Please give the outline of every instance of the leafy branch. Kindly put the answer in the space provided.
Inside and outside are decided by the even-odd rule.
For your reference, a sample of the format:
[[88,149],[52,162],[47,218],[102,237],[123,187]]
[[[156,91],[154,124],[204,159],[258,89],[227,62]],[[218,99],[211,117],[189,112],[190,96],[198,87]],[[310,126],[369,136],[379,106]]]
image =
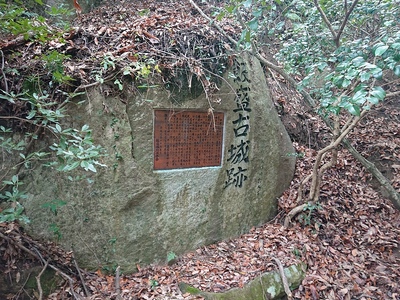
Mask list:
[[[0,43],[1,67],[0,75],[5,87],[0,91],[1,109],[7,114],[0,116],[3,126],[0,126],[0,149],[16,160],[10,160],[5,164],[4,171],[1,175],[0,199],[4,204],[0,213],[0,222],[11,222],[17,220],[28,223],[27,217],[23,214],[24,208],[21,203],[27,197],[23,187],[23,170],[31,170],[40,166],[52,167],[62,172],[71,171],[79,167],[85,171],[96,172],[98,166],[105,167],[101,160],[105,153],[104,148],[94,143],[91,130],[86,124],[81,129],[69,128],[62,128],[62,123],[66,116],[64,108],[71,98],[80,93],[69,94],[63,90],[63,86],[68,86],[73,79],[65,73],[64,63],[70,57],[55,50],[45,52],[38,58],[41,62],[40,66],[45,72],[38,71],[20,85],[20,91],[9,90],[7,72],[18,72],[8,69],[3,50],[29,40],[39,43],[43,43],[61,38],[61,33],[70,26],[62,19],[70,12],[62,7],[57,9],[53,8],[48,12],[57,26],[50,26],[45,17],[32,13],[23,6],[11,3],[1,3],[1,7],[5,9],[0,18],[1,32],[17,35],[16,39],[6,43]],[[52,144],[44,146],[41,150],[33,148],[39,137],[45,137]],[[45,90],[43,87],[58,87],[61,97],[57,100]],[[50,79],[45,85],[43,77]]]
[[[400,198],[399,194],[390,183],[373,164],[364,158],[351,144],[346,138],[348,134],[368,112],[372,106],[384,100],[386,94],[382,88],[374,86],[375,79],[367,86],[369,78],[379,78],[382,69],[375,64],[368,63],[363,57],[348,57],[351,61],[346,63],[346,57],[340,57],[340,52],[335,53],[335,48],[331,54],[335,58],[331,61],[340,67],[340,60],[344,59],[343,66],[326,77],[325,93],[329,98],[314,99],[304,87],[306,82],[303,86],[287,73],[284,68],[273,63],[262,54],[254,37],[255,35],[251,33],[252,29],[259,27],[244,21],[241,10],[242,5],[249,9],[251,1],[246,1],[246,5],[242,2],[237,3],[234,9],[230,9],[231,15],[237,18],[243,29],[242,38],[251,48],[246,47],[241,41],[237,41],[232,38],[218,25],[213,25],[234,44],[255,57],[265,66],[280,74],[292,87],[299,88],[300,93],[309,105],[315,109],[321,104],[319,114],[332,130],[333,136],[330,145],[319,151],[317,157],[312,174],[305,178],[298,190],[302,190],[306,181],[312,180],[309,200],[318,202],[320,184],[323,173],[336,163],[337,147],[340,143],[344,144],[358,161],[359,160],[388,191],[395,206],[400,209]],[[346,6],[346,14],[337,33],[316,0],[315,5],[332,35],[337,50],[340,46],[340,38],[344,33],[347,25],[358,1],[354,1],[348,10]],[[393,50],[392,55],[397,55],[397,43],[395,40],[392,46],[378,44],[374,52],[375,59],[382,56],[391,46]],[[343,109],[351,113],[345,126],[340,129],[339,115]],[[288,214],[288,220],[284,223],[287,227],[292,216],[301,211],[305,207],[298,207]],[[210,22],[214,22],[191,0],[190,1],[193,7]],[[319,166],[328,152],[332,152],[332,157],[329,163]],[[332,95],[334,91],[344,89],[343,95],[337,98]],[[389,68],[397,74],[396,63],[392,63],[391,67],[387,65],[382,67]],[[320,65],[322,71],[326,66],[317,61],[316,66]],[[352,73],[346,69],[345,65],[351,66]],[[389,61],[393,58],[385,56],[385,61]],[[307,69],[313,72],[313,65]],[[303,192],[299,191],[299,201]],[[327,115],[331,113],[331,119]],[[309,75],[314,76],[314,72]]]

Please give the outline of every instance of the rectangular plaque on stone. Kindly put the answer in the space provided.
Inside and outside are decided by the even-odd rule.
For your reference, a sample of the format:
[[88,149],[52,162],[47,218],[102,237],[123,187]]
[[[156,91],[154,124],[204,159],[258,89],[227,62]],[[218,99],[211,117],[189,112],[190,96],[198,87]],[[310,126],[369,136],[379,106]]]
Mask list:
[[168,110],[154,110],[154,170],[161,170],[204,167],[220,166],[222,157],[223,136],[224,126],[224,112],[215,112],[211,114],[206,111]]

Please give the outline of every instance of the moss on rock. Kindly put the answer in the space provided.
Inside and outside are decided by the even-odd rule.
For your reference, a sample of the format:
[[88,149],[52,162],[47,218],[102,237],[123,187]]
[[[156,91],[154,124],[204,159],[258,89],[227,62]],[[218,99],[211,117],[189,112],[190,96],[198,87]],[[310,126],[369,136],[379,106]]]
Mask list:
[[[179,283],[179,288],[184,293],[189,293],[195,295],[200,295],[207,300],[256,300],[275,299],[279,299],[285,295],[284,287],[280,275],[276,270],[272,272],[264,273],[251,281],[242,288],[235,288],[222,293],[203,292],[196,288],[184,283]],[[304,278],[306,269],[306,266],[303,262],[284,269],[285,274],[288,281],[289,286],[291,290],[296,289],[300,284]]]

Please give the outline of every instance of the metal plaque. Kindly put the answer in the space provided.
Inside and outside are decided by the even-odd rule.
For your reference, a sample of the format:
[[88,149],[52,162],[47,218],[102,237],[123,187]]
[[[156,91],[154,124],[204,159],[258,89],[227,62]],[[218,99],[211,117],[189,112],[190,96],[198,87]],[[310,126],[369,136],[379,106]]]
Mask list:
[[224,118],[224,112],[219,112],[209,113],[205,111],[169,110],[154,110],[154,170],[160,170],[203,167],[220,166],[222,154]]

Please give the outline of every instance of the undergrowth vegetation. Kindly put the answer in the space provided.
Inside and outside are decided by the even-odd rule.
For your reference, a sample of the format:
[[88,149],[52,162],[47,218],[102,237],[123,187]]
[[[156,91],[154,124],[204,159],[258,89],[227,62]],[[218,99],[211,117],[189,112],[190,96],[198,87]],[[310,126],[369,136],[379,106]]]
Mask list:
[[[288,227],[291,217],[318,202],[323,174],[330,168],[336,164],[339,145],[343,142],[356,158],[376,177],[387,192],[394,205],[400,210],[400,195],[378,169],[359,154],[347,139],[348,134],[357,126],[365,115],[378,104],[389,98],[398,96],[398,84],[400,76],[400,10],[397,1],[355,1],[349,2],[325,1],[231,1],[215,11],[215,16],[219,18],[227,16],[234,18],[242,25],[242,34],[237,44],[257,57],[268,68],[278,73],[300,92],[306,101],[331,128],[332,138],[329,143],[319,150],[312,173],[304,178],[299,187],[298,196],[299,205],[289,213],[284,225]],[[263,40],[278,42],[275,57],[281,65],[276,65],[262,50],[264,46],[268,50],[274,47],[263,44]]]
[[[27,199],[27,191],[24,187],[24,175],[41,165],[58,170],[63,173],[79,168],[85,171],[96,172],[96,166],[105,167],[101,160],[105,154],[104,149],[93,142],[91,129],[86,125],[80,128],[72,128],[64,125],[62,121],[66,118],[65,107],[77,93],[69,93],[63,89],[74,80],[65,71],[64,63],[70,56],[51,49],[38,55],[36,59],[42,63],[40,69],[32,70],[28,74],[21,74],[27,66],[23,64],[19,70],[9,65],[6,60],[6,52],[9,45],[4,43],[0,51],[2,63],[1,70],[1,84],[0,147],[4,158],[2,166],[0,192],[1,205],[0,216],[0,222],[11,222],[15,220],[28,224],[29,220],[23,213],[24,208],[21,204],[22,200]],[[2,9],[0,20],[1,36],[17,35],[17,43],[29,42],[43,44],[62,39],[64,32],[70,28],[68,18],[72,12],[62,6],[57,8],[53,7],[43,13],[43,3],[38,0],[25,3],[17,1],[2,1],[0,5]],[[24,53],[14,50],[11,55],[15,57],[23,57]],[[34,145],[36,141],[49,143],[43,146]],[[20,78],[19,83],[9,79],[16,77]],[[50,204],[55,199],[49,199]]]

